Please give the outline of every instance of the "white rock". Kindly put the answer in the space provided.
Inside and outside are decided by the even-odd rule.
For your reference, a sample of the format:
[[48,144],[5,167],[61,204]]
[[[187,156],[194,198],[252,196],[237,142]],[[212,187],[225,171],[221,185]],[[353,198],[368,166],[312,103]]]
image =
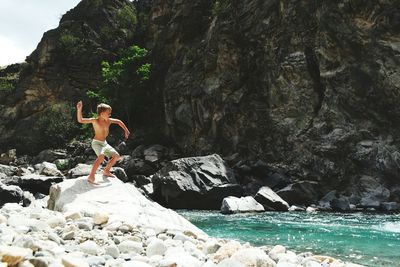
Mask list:
[[151,201],[141,194],[134,185],[124,183],[118,179],[106,179],[101,175],[96,175],[96,181],[101,185],[95,186],[88,183],[86,176],[75,179],[68,179],[60,183],[53,185],[50,189],[50,196],[47,207],[53,210],[64,212],[71,211],[79,211],[104,212],[108,214],[111,221],[119,220],[133,223],[139,226],[147,228],[153,228],[157,233],[158,229],[173,229],[182,231],[189,230],[198,235],[206,236],[206,234],[174,211],[165,208],[155,202]]
[[[64,175],[58,169],[55,163],[44,162],[42,163],[37,165],[39,165],[38,168],[39,174],[48,176],[52,176],[63,177]],[[36,164],[35,166],[36,167]]]
[[[183,267],[199,267],[203,264],[202,263],[201,261],[185,252],[182,252],[180,253],[166,256],[164,260],[165,261],[174,264],[175,262],[176,266]],[[165,266],[169,266],[167,265],[162,265]]]
[[7,224],[7,219],[4,215],[0,214],[0,224],[4,224],[2,223]]
[[217,266],[212,260],[208,260],[208,261],[204,263],[201,267],[217,267]]
[[167,248],[163,241],[159,239],[153,239],[148,245],[146,250],[146,254],[149,258],[150,257],[154,255],[164,255],[165,251],[166,253]]
[[282,253],[286,253],[286,248],[284,246],[280,245],[277,245],[273,247],[269,252],[269,256],[274,260],[276,260],[271,256],[274,254]]
[[76,220],[80,219],[82,218],[82,214],[80,212],[76,211],[67,211],[69,212],[65,212],[64,215],[65,219]]
[[132,252],[139,253],[139,254],[143,251],[143,247],[142,243],[129,240],[123,240],[118,246],[120,253],[128,253]]
[[106,213],[96,212],[93,217],[93,220],[94,224],[99,225],[103,224],[108,222],[109,218],[108,214]]
[[60,215],[56,215],[58,216],[54,216],[48,219],[46,222],[50,227],[54,228],[58,226],[62,227],[63,226],[65,225],[66,221],[64,217]]
[[[220,262],[217,266],[218,267],[248,267],[242,263],[241,262],[234,259],[227,258],[229,259],[225,259]],[[258,266],[253,266],[256,267]]]
[[236,252],[242,248],[242,245],[238,242],[234,240],[233,240],[221,245],[221,246],[213,256],[213,258],[217,263],[227,258],[229,258]]
[[112,244],[105,247],[105,254],[108,255],[109,255],[115,259],[118,258],[120,253],[119,254],[119,250],[118,247],[114,244]]
[[139,261],[127,261],[122,264],[123,267],[154,267],[146,263]]
[[19,263],[21,262],[28,257],[32,255],[33,251],[31,249],[18,247],[16,246],[0,246],[0,258],[1,256],[3,262],[5,262],[10,266],[15,266]]
[[247,266],[262,267],[275,267],[276,263],[262,250],[258,248],[246,248],[238,251],[233,254],[231,258],[240,262]]
[[221,211],[222,213],[227,214],[233,213],[252,212],[260,212],[265,210],[263,206],[259,203],[252,197],[250,196],[238,198],[239,197],[229,196],[230,197],[225,197],[222,202]]
[[89,267],[89,265],[84,259],[76,257],[68,256],[70,255],[64,255],[61,260],[63,265],[66,267]]
[[84,242],[80,244],[79,243],[79,248],[80,248],[82,252],[93,255],[98,255],[100,248],[95,242],[91,240],[88,240]]
[[276,265],[276,267],[302,267],[301,265],[293,263],[287,262],[278,262]]
[[215,241],[213,240],[209,241],[207,241],[203,246],[203,253],[206,254],[206,255],[215,253],[215,252],[222,246]]
[[194,243],[196,243],[196,240],[190,237],[185,235],[186,234],[180,233],[176,233],[176,234],[173,239],[175,240],[179,240],[183,242],[188,241]]

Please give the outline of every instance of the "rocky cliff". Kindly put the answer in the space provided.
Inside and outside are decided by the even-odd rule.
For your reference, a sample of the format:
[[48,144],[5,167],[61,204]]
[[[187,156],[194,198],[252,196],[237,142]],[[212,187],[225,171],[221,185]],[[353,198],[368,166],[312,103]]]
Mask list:
[[149,17],[148,34],[148,45],[154,56],[154,65],[158,65],[155,75],[163,92],[167,133],[184,149],[192,154],[218,152],[224,155],[233,155],[230,159],[247,159],[247,161],[233,161],[244,175],[265,177],[274,172],[295,179],[321,181],[330,188],[355,184],[361,175],[369,175],[382,182],[397,184],[399,180],[398,128],[400,111],[398,107],[400,74],[400,14],[398,9],[399,1],[381,1],[377,2],[357,1],[237,1],[219,0],[215,1],[154,1]]
[[[165,129],[163,133],[187,155],[203,155],[216,152],[224,156],[239,173],[242,178],[251,181],[279,176],[283,179],[316,181],[328,189],[362,185],[360,176],[390,187],[399,184],[399,129],[400,39],[400,1],[361,1],[353,0],[327,1],[258,1],[254,0],[236,1],[225,0],[207,1],[200,0],[188,1],[173,0],[135,1],[83,0],[77,7],[63,16],[57,29],[47,32],[35,51],[27,59],[28,66],[24,70],[15,90],[3,104],[1,119],[1,139],[25,140],[28,127],[34,124],[36,116],[50,104],[62,101],[70,101],[84,94],[85,89],[95,87],[99,81],[99,68],[101,60],[112,59],[115,52],[133,42],[140,42],[152,53],[152,90],[159,92],[164,104],[157,108],[163,110],[164,116],[159,126]],[[141,13],[143,18],[126,27],[124,20],[118,22],[119,15],[125,9]]]
[[[136,10],[129,0],[83,0],[76,7],[62,16],[58,27],[45,33],[37,47],[27,58],[25,64],[18,69],[4,70],[1,74],[2,79],[10,75],[10,73],[19,74],[19,78],[14,87],[6,92],[1,92],[0,99],[1,109],[0,122],[2,126],[0,130],[1,140],[0,144],[5,147],[11,144],[22,152],[33,152],[41,146],[43,135],[37,121],[56,104],[67,103],[67,107],[73,107],[72,103],[85,96],[87,90],[92,90],[98,86],[101,79],[100,72],[102,60],[113,60],[118,52],[132,43],[137,21]],[[60,109],[62,113],[70,114],[70,109]]]

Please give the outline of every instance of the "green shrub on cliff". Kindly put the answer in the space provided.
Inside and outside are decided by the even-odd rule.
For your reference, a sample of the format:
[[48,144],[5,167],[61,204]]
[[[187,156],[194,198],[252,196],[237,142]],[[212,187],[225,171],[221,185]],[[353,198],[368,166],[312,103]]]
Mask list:
[[151,72],[151,64],[147,62],[148,51],[145,49],[135,45],[133,45],[121,53],[121,57],[113,62],[102,62],[102,72],[103,82],[102,91],[113,106],[129,121],[132,115],[136,118],[145,117],[144,115],[153,101],[153,92],[148,89],[148,84]]
[[64,144],[70,140],[70,139],[78,134],[80,130],[79,126],[76,122],[76,117],[75,108],[67,105],[68,104],[56,104],[42,113],[42,116],[38,120],[35,126],[36,130],[41,134],[41,140],[38,147],[48,148],[49,147],[58,147],[62,144]]
[[216,0],[213,5],[212,12],[214,16],[217,16],[222,14],[228,11],[231,6],[231,0]]
[[135,8],[130,5],[125,5],[118,11],[117,18],[118,22],[121,27],[124,28],[133,28],[135,27],[137,23],[137,19],[136,12]]
[[15,89],[15,85],[11,82],[7,80],[1,79],[0,80],[0,91],[10,92],[14,90]]
[[61,47],[66,54],[74,55],[78,53],[80,48],[79,47],[80,42],[79,38],[75,37],[75,36],[68,32],[62,32],[60,36],[60,41]]

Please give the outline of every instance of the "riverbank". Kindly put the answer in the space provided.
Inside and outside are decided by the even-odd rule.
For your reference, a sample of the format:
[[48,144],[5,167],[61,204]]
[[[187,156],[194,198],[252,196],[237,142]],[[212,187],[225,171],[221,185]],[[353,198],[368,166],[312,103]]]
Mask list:
[[[29,207],[23,207],[16,203],[7,203],[0,210],[0,254],[3,262],[7,262],[9,266],[29,267],[34,266],[69,266],[84,267],[88,266],[157,267],[214,267],[245,267],[304,266],[311,267],[318,266],[353,267],[358,265],[343,262],[327,256],[320,256],[307,252],[297,254],[281,245],[255,247],[249,244],[232,240],[210,237],[171,210],[163,208],[156,203],[146,199],[134,186],[128,186],[117,180],[103,180],[100,187],[85,188],[82,183],[85,177],[65,181],[52,187],[49,198],[33,201]],[[55,210],[46,209],[47,205]]]
[[196,211],[180,210],[179,213],[208,234],[216,237],[227,238],[248,242],[253,245],[266,245],[273,246],[279,243],[296,252],[303,251],[308,251],[319,254],[323,254],[371,267],[400,266],[400,228],[400,214],[365,213],[301,212],[273,212],[246,214],[223,215],[215,211]]

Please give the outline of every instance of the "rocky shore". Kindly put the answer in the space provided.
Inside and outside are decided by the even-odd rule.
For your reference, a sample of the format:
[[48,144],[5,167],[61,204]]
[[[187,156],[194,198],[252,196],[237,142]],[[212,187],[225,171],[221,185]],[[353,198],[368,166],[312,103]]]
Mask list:
[[98,266],[148,267],[152,266],[163,267],[210,267],[214,266],[225,267],[267,267],[271,266],[286,267],[297,266],[318,267],[322,266],[347,267],[355,267],[359,265],[344,262],[327,256],[313,255],[309,252],[297,254],[279,245],[272,247],[255,247],[232,240],[226,240],[210,237],[173,211],[165,208],[148,199],[133,186],[116,179],[104,179],[100,174],[96,178],[100,183],[100,187],[87,184],[84,177],[70,179],[52,186],[50,190],[50,195],[32,202],[27,208],[17,203],[6,203],[0,210],[0,254],[2,258],[1,266],[17,266],[21,267],[38,266],[60,266],[75,267]]

